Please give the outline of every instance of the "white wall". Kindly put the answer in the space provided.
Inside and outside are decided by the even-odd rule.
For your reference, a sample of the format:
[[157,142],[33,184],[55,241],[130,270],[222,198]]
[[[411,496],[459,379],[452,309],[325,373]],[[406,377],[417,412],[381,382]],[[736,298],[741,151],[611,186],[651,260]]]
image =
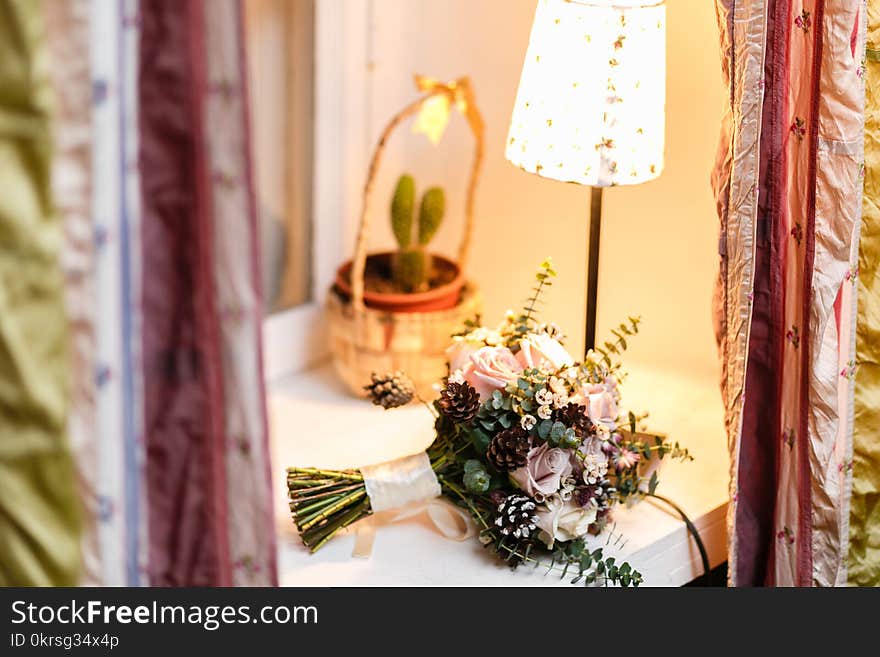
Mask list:
[[[585,263],[589,190],[527,175],[503,160],[503,145],[535,5],[533,0],[370,0],[368,97],[362,109],[372,143],[388,119],[415,95],[411,76],[415,72],[446,79],[470,74],[488,127],[484,176],[477,200],[477,227],[469,273],[482,287],[486,300],[487,320],[496,321],[507,307],[517,307],[530,286],[532,271],[545,256],[552,255],[562,278],[547,299],[546,315],[567,329],[574,352],[582,345]],[[600,284],[599,335],[630,313],[643,315],[643,334],[633,344],[630,365],[634,371],[640,366],[669,369],[696,379],[699,385],[716,387],[718,369],[710,313],[712,284],[717,261],[717,220],[709,184],[723,97],[713,3],[703,0],[668,0],[667,167],[659,180],[641,186],[606,189]],[[449,214],[438,238],[439,250],[452,253],[460,232],[463,189],[471,151],[470,136],[463,121],[456,116],[439,148],[405,130],[398,133],[385,158],[376,204],[380,219],[385,216],[392,185],[401,171],[413,172],[421,189],[435,183],[447,186]],[[382,220],[372,245],[377,248],[391,245],[390,232]],[[352,89],[352,102],[356,107],[364,98]]]

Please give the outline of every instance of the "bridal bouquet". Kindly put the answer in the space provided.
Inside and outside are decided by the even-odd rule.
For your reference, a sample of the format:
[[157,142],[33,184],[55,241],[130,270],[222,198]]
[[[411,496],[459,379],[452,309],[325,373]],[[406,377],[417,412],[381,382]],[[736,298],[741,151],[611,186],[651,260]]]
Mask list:
[[[480,542],[512,566],[543,563],[578,582],[639,586],[643,577],[627,563],[617,563],[594,537],[609,531],[613,507],[653,495],[657,484],[656,463],[666,456],[689,461],[688,451],[659,437],[636,432],[637,417],[630,413],[623,423],[619,417],[621,366],[618,360],[627,346],[627,339],[638,332],[639,319],[631,318],[612,332],[614,339],[591,351],[578,363],[566,350],[558,327],[537,320],[536,307],[555,274],[549,260],[541,265],[533,292],[521,314],[509,313],[497,328],[487,328],[475,322],[454,338],[448,351],[449,375],[441,384],[439,400],[427,405],[435,417],[435,439],[426,454],[362,470],[332,471],[298,467],[287,470],[291,509],[304,543],[314,551],[342,528],[378,509],[395,505],[385,500],[387,488],[399,485],[411,494],[397,497],[401,504],[412,501],[412,490],[421,486],[424,495],[442,495],[467,511],[478,525]],[[374,377],[367,389],[375,403],[389,409],[410,402],[416,394],[403,373]]]

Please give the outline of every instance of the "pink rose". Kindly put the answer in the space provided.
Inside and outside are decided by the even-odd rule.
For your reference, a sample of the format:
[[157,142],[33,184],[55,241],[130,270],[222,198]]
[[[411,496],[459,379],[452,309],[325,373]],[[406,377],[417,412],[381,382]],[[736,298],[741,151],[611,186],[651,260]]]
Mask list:
[[524,368],[535,368],[549,370],[555,370],[572,365],[574,360],[559,341],[545,334],[529,334],[520,341],[520,350],[517,354],[517,358]]
[[604,383],[585,384],[578,395],[571,397],[571,401],[585,405],[589,416],[595,422],[601,422],[610,428],[614,426],[619,413],[617,403],[618,394],[616,380],[612,377],[608,377]]
[[478,391],[482,400],[488,399],[494,391],[504,389],[508,383],[516,380],[523,368],[509,349],[502,346],[494,347],[485,346],[470,354],[468,362],[461,369],[463,377]]
[[560,488],[562,478],[571,474],[573,470],[571,455],[567,450],[551,447],[546,443],[542,443],[538,446],[531,448],[528,453],[526,465],[509,472],[510,477],[518,487],[530,496],[540,494],[546,497],[556,493]]
[[479,349],[481,345],[464,340],[458,340],[451,345],[446,351],[446,355],[449,366],[450,372],[454,372],[463,368],[470,360],[471,355]]
[[575,502],[574,497],[564,502],[559,495],[554,495],[537,509],[535,522],[540,531],[539,537],[544,541],[548,548],[552,548],[555,541],[570,541],[585,535],[597,517],[597,508],[592,502],[582,507]]

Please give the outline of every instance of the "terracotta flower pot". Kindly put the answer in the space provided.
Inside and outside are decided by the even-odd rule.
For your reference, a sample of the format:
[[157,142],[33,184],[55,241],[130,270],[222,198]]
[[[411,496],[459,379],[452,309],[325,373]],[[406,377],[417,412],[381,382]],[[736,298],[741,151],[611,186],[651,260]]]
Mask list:
[[[462,271],[456,263],[442,256],[432,255],[435,267],[445,271],[444,283],[427,291],[409,294],[364,290],[364,305],[370,308],[386,312],[411,313],[439,311],[454,308],[459,302],[465,281]],[[352,260],[349,260],[338,269],[335,284],[336,291],[345,299],[350,299],[352,294],[351,281]],[[390,272],[393,252],[370,254],[367,258],[367,266]]]

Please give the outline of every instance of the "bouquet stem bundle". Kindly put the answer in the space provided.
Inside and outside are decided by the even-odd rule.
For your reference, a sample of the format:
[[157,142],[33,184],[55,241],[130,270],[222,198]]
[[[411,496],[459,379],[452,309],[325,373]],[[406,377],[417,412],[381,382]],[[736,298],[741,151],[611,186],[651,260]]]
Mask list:
[[372,513],[363,478],[358,470],[335,471],[312,468],[288,468],[288,487],[291,513],[305,545],[313,552],[317,550],[342,529]]

